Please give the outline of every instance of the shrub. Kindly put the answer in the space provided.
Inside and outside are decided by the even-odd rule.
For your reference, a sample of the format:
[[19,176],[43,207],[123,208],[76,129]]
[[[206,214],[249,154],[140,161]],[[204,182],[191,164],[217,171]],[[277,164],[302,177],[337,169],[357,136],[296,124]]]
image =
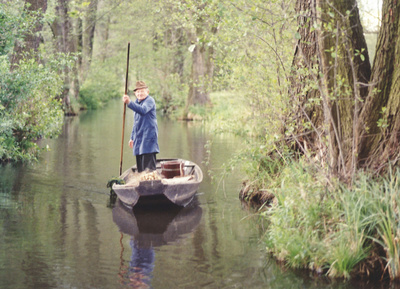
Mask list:
[[35,141],[40,138],[57,136],[60,131],[63,121],[63,114],[60,101],[55,97],[61,92],[62,84],[61,78],[54,72],[50,69],[40,64],[36,63],[33,59],[21,61],[18,67],[14,70],[10,72],[10,66],[7,57],[0,57],[0,138],[1,142],[0,153],[0,160],[30,160],[35,159],[39,149]]
[[79,102],[83,108],[88,109],[96,109],[103,106],[104,103],[113,98],[122,97],[123,89],[123,82],[117,76],[118,74],[112,71],[106,69],[107,63],[100,64],[98,63],[93,63],[88,76],[83,84],[80,89],[79,96]]

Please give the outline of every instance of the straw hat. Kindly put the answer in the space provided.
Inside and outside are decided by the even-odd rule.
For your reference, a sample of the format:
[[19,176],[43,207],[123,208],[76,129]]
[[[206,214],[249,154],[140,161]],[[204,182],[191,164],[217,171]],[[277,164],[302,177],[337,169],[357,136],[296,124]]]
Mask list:
[[144,81],[137,81],[136,84],[136,86],[134,90],[133,91],[139,90],[140,89],[144,89],[144,88],[148,89],[148,88]]

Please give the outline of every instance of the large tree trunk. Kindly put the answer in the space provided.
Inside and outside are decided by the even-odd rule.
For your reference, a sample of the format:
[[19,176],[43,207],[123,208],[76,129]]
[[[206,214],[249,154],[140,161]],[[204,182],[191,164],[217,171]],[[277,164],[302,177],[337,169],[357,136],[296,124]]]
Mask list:
[[[16,66],[22,58],[24,53],[28,54],[32,52],[34,54],[29,56],[38,59],[37,54],[40,43],[43,41],[42,37],[39,32],[42,31],[43,25],[40,18],[36,22],[36,24],[32,32],[25,35],[24,39],[24,43],[16,42],[11,60],[12,67]],[[43,14],[47,11],[47,0],[25,0],[25,6],[28,11],[34,12],[39,11]]]
[[83,77],[81,72],[82,62],[83,62],[82,58],[83,36],[82,29],[83,23],[82,25],[83,20],[79,17],[75,19],[74,24],[75,22],[74,29],[74,35],[72,39],[72,40],[74,44],[73,46],[76,52],[78,53],[75,64],[72,70],[73,79],[72,82],[72,94],[76,100],[77,99],[79,98],[80,83],[83,82]]
[[205,51],[204,47],[200,46],[196,47],[192,53],[192,63],[191,80],[189,89],[188,102],[187,101],[188,106],[197,104],[201,105],[205,105],[210,102],[209,93],[209,84],[208,86],[209,79],[206,73],[206,58]]
[[65,53],[69,52],[74,51],[74,44],[70,36],[72,31],[72,25],[71,20],[68,14],[69,10],[68,4],[68,0],[57,0],[56,11],[56,18],[52,25],[52,30],[56,41],[57,51]]
[[[194,47],[192,54],[192,64],[191,79],[189,88],[189,92],[187,104],[187,108],[192,105],[206,105],[210,103],[210,99],[209,94],[211,90],[214,73],[214,48],[207,34],[214,35],[218,32],[218,25],[215,24],[220,21],[219,16],[211,16],[208,11],[217,9],[218,8],[206,5],[214,5],[212,4],[207,4],[207,2],[199,3],[197,8],[196,6],[197,14],[197,21],[196,21],[193,29],[188,33],[189,39]],[[203,32],[207,29],[207,33]],[[200,41],[197,39],[203,39]]]
[[105,23],[103,25],[102,29],[102,33],[100,33],[100,37],[102,37],[101,41],[102,41],[103,44],[101,48],[100,49],[100,56],[101,62],[105,62],[107,56],[108,46],[109,36],[109,32],[110,28],[109,28],[111,21],[111,20],[110,16],[107,16],[106,19]]
[[376,54],[373,66],[368,98],[363,109],[360,117],[362,133],[362,140],[360,146],[360,157],[361,165],[379,170],[388,164],[390,160],[397,161],[399,157],[400,119],[400,88],[399,75],[400,59],[398,49],[400,42],[399,34],[400,24],[399,20],[400,14],[400,1],[383,1],[382,14],[382,22],[376,46]]
[[[345,176],[354,171],[357,163],[356,150],[358,146],[357,127],[355,126],[362,100],[366,98],[368,89],[360,83],[366,84],[370,77],[370,67],[366,44],[355,0],[297,0],[296,8],[299,15],[298,22],[299,26],[298,39],[293,64],[295,72],[292,77],[292,103],[293,113],[289,122],[295,123],[293,136],[298,146],[305,154],[314,155],[321,161],[327,163],[332,172]],[[358,55],[362,52],[363,56]]]
[[82,57],[81,77],[82,83],[85,79],[85,77],[89,69],[92,58],[93,46],[95,29],[96,25],[97,12],[98,2],[97,0],[91,0],[83,22],[84,23],[83,30],[82,41],[83,39],[82,46],[82,51],[83,59]]
[[171,28],[174,30],[170,32],[174,34],[174,37],[173,44],[176,48],[175,54],[173,59],[174,63],[173,68],[173,73],[179,74],[180,82],[184,84],[184,64],[185,58],[184,51],[181,47],[185,47],[185,40],[186,42],[185,34],[182,28]]
[[[74,38],[73,33],[72,33],[74,29],[72,20],[69,15],[69,0],[57,0],[56,11],[56,18],[51,27],[55,38],[56,48],[57,52],[68,53],[72,53],[77,52],[77,46],[80,42],[79,38],[80,34],[76,33]],[[64,76],[64,89],[61,96],[63,102],[64,108],[66,114],[71,115],[75,114],[71,105],[71,101],[70,96],[71,94],[77,97],[76,91],[79,90],[79,83],[76,83],[77,73],[76,67],[74,68],[73,73],[70,73],[70,69],[66,67],[63,72]],[[79,21],[77,27],[79,33]]]
[[203,43],[198,43],[196,40],[198,35],[202,33],[200,28],[194,33],[189,33],[191,41],[194,46],[192,53],[192,65],[191,76],[187,106],[196,105],[205,105],[210,103],[209,95],[211,84],[211,80],[213,76],[213,70],[208,69],[208,63],[212,60],[208,59],[213,57],[211,54],[213,50],[208,49]]
[[[70,35],[72,28],[71,22],[68,15],[68,0],[57,0],[57,2],[55,10],[56,18],[51,26],[55,39],[56,51],[60,52],[65,53],[72,51],[72,44],[70,40]],[[66,68],[64,71],[64,88],[61,97],[66,113],[70,113],[71,105],[69,92],[70,86],[69,74]]]

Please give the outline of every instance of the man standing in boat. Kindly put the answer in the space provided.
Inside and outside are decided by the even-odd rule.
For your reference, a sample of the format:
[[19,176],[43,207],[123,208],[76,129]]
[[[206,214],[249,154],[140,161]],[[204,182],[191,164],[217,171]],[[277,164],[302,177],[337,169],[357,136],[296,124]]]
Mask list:
[[156,106],[155,101],[149,94],[149,90],[144,81],[137,81],[134,91],[136,97],[136,101],[131,101],[130,97],[125,94],[123,97],[123,101],[134,113],[134,123],[129,143],[130,148],[134,150],[132,154],[136,156],[136,160],[138,172],[142,172],[146,169],[152,171],[156,170],[156,154],[159,153],[158,136],[158,128],[156,114]]

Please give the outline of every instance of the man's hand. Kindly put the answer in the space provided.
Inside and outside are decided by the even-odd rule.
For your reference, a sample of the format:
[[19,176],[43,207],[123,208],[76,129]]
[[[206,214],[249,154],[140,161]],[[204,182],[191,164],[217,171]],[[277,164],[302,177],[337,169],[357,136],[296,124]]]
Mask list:
[[133,148],[133,142],[134,144],[133,140],[129,140],[129,146],[132,150]]
[[131,101],[129,96],[125,94],[123,97],[123,99],[122,99],[125,104],[129,104],[130,102]]

